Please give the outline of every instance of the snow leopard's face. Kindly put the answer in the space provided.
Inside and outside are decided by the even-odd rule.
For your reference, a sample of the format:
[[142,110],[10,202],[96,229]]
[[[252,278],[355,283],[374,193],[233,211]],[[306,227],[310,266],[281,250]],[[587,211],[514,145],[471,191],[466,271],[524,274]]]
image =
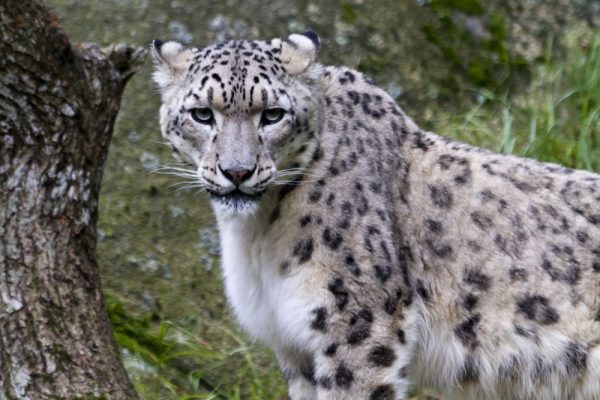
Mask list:
[[318,51],[318,37],[312,33],[291,35],[287,40],[276,39],[268,41],[233,41],[214,45],[201,49],[187,49],[175,42],[162,43],[154,40],[153,46],[156,69],[153,77],[161,90],[162,100],[160,120],[163,137],[170,143],[175,154],[180,160],[196,166],[199,183],[210,194],[217,212],[240,213],[252,213],[256,208],[257,201],[268,188],[280,181],[289,181],[292,172],[296,173],[309,162],[317,147],[315,138],[319,119],[319,98],[314,96],[314,84],[317,66],[312,66]]

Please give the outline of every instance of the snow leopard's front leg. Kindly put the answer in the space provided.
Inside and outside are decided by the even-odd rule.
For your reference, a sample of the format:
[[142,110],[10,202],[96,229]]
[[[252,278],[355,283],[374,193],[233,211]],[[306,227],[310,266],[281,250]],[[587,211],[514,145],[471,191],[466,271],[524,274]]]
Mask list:
[[305,353],[295,351],[285,348],[276,348],[274,351],[278,361],[280,368],[288,386],[288,393],[291,400],[314,400],[317,398],[314,375],[314,362],[312,357]]
[[401,325],[395,324],[390,320],[388,315],[376,314],[368,307],[358,308],[343,316],[332,316],[329,335],[330,343],[315,355],[315,378],[318,400],[353,400],[357,399],[374,400],[402,400],[406,398],[409,385],[408,370],[413,357],[414,345]]

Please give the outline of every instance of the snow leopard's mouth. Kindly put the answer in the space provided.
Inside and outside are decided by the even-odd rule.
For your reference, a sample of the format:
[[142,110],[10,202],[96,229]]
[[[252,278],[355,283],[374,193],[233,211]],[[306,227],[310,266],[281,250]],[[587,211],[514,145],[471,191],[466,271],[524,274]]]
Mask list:
[[222,203],[234,206],[236,208],[247,203],[251,203],[256,201],[260,199],[264,192],[265,191],[261,191],[253,194],[246,193],[238,189],[234,190],[224,194],[220,194],[212,191],[209,192],[212,199],[214,200],[218,200]]

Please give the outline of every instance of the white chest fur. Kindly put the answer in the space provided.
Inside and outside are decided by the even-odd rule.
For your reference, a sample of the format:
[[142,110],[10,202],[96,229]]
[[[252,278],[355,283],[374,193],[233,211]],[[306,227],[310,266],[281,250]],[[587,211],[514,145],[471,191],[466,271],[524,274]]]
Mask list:
[[282,275],[280,271],[281,257],[277,249],[277,241],[265,234],[256,221],[243,218],[218,219],[222,248],[222,266],[228,300],[240,324],[253,338],[261,340],[272,346],[296,347],[305,348],[311,340],[307,327],[310,323],[312,305],[311,296],[302,296],[302,274]]
[[266,250],[258,233],[251,223],[244,220],[228,219],[219,223],[222,251],[222,265],[225,282],[226,295],[240,324],[252,336],[258,339],[267,340],[276,330],[276,326],[269,287],[276,283],[275,266],[271,265],[269,254],[263,254]]

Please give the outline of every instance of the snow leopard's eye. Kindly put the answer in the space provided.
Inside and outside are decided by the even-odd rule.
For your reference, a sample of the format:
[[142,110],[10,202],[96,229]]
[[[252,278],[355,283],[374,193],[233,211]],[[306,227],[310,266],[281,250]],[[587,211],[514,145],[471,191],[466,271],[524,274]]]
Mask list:
[[191,110],[190,111],[191,115],[193,119],[197,122],[204,124],[212,124],[214,118],[212,110],[209,108],[195,108]]
[[267,125],[276,123],[280,121],[283,117],[285,113],[285,111],[281,108],[273,108],[271,109],[267,109],[262,113],[261,120],[261,124],[263,125]]

